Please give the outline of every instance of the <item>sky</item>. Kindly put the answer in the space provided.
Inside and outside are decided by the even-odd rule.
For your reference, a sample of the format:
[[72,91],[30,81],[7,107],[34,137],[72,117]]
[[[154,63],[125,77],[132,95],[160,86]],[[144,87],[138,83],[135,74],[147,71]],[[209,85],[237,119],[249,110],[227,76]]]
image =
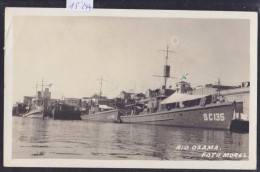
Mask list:
[[[43,78],[46,85],[51,83],[52,98],[71,97],[87,97],[99,92],[101,75],[104,80],[102,89],[103,95],[112,98],[118,96],[122,90],[128,91],[132,89],[136,92],[144,92],[148,89],[155,89],[163,85],[163,78],[154,77],[153,75],[162,75],[166,54],[158,50],[166,50],[167,44],[174,53],[169,54],[168,63],[171,67],[171,75],[179,79],[168,79],[167,86],[173,85],[180,80],[182,75],[188,74],[185,81],[190,82],[192,87],[213,83],[217,83],[218,77],[222,85],[238,85],[244,81],[249,81],[249,67],[250,63],[249,42],[249,20],[241,19],[201,19],[167,18],[92,17],[58,16],[54,17],[44,16],[15,16],[13,21],[14,27],[13,50],[13,102],[22,101],[24,96],[34,96],[36,92],[36,86]],[[179,44],[173,45],[171,39],[178,36]],[[42,87],[38,86],[38,91]]]

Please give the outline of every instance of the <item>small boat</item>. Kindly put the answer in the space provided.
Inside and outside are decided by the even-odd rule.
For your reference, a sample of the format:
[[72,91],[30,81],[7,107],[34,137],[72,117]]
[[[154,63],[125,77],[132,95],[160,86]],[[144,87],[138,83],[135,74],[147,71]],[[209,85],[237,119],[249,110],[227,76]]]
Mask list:
[[[100,92],[99,96],[95,95],[93,98],[95,99],[93,101],[91,100],[86,107],[84,111],[82,111],[82,115],[81,116],[82,120],[87,120],[105,122],[120,122],[119,113],[120,113],[118,109],[116,108],[110,107],[110,106],[114,106],[107,101],[109,100],[105,97],[102,97],[102,82],[103,80],[101,75]],[[110,104],[111,105],[109,106],[108,105]]]
[[81,114],[79,110],[73,106],[68,105],[63,103],[59,104],[58,103],[55,107],[54,109],[53,107],[52,113],[53,119],[68,120],[81,120],[80,114],[81,116]]
[[82,120],[90,120],[94,121],[109,122],[118,122],[120,121],[119,114],[119,110],[117,109],[112,108],[106,105],[94,105],[89,111],[89,113],[84,113],[86,114],[81,115]]

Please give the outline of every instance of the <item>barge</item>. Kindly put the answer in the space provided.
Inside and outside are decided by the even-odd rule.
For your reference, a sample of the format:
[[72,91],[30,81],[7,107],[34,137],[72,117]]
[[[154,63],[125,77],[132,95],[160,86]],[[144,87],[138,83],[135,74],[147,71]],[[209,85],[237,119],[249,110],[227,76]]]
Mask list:
[[66,104],[60,103],[62,104],[58,104],[54,107],[56,108],[53,108],[52,113],[53,119],[66,120],[81,120],[80,114],[81,115],[80,111],[76,108],[72,106],[70,106]]

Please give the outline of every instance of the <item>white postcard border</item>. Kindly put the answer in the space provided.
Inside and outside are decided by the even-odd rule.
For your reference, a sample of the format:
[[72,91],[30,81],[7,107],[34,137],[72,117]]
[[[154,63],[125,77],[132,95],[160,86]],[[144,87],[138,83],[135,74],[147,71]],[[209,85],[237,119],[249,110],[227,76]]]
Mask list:
[[[257,148],[256,144],[257,134],[257,85],[257,12],[239,12],[195,11],[151,10],[133,10],[111,9],[95,9],[90,12],[81,12],[69,11],[65,9],[29,8],[5,8],[5,37],[4,78],[4,130],[4,166],[21,167],[76,167],[81,168],[85,167],[94,168],[151,168],[169,169],[172,168],[195,169],[256,169],[256,156]],[[12,109],[13,67],[13,21],[13,16],[27,16],[25,15],[36,16],[107,16],[114,17],[161,17],[187,18],[228,19],[250,19],[250,111],[249,119],[250,123],[249,134],[249,160],[237,161],[224,160],[222,161],[209,161],[205,160],[193,161],[165,161],[143,160],[94,160],[72,159],[12,159]]]

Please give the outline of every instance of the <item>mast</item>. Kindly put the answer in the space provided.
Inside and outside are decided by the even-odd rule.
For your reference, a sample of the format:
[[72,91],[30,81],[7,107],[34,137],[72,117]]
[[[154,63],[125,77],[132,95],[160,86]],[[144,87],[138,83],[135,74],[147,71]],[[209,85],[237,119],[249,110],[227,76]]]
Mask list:
[[220,78],[218,78],[218,85],[217,94],[219,97],[220,93]]
[[42,95],[43,93],[43,89],[44,85],[43,84],[44,82],[43,77],[41,82],[42,84],[41,83],[42,89]]
[[[166,53],[167,51],[166,55],[165,60],[166,58],[165,62],[166,60],[165,64],[166,63],[165,67],[167,67],[168,57],[169,49],[168,51],[169,47],[167,44],[167,48]],[[165,84],[165,88],[166,90],[167,82],[167,77],[166,68],[164,74]]]
[[36,88],[35,99],[36,101],[37,95],[37,88],[38,84],[36,82]]
[[169,78],[173,78],[175,77],[170,77],[170,66],[168,66],[168,63],[169,53],[171,53],[174,51],[169,51],[169,47],[168,44],[166,50],[160,50],[158,51],[166,52],[165,61],[164,71],[164,75],[159,77],[164,77],[164,86],[166,90],[167,83],[167,79]]
[[100,90],[100,98],[102,94],[102,75],[101,77]]
[[103,81],[107,81],[103,79],[101,75],[100,84],[100,94],[99,94],[101,98],[102,94],[102,89]]
[[44,101],[44,96],[43,98],[44,94],[43,96],[43,90],[44,84],[43,86],[44,81],[42,77],[41,86],[42,87],[41,91],[42,103],[43,107],[45,102]]

